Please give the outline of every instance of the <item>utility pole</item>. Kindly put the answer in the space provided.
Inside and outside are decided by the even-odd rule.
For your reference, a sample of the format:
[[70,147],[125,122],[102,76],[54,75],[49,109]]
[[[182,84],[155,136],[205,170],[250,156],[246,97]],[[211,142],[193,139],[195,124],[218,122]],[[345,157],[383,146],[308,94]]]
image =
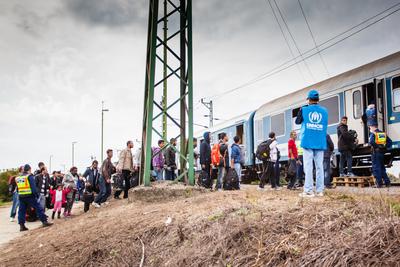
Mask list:
[[49,160],[49,173],[51,173],[51,171],[52,159],[53,155],[50,155]]
[[[155,127],[153,122],[157,119],[165,116],[176,126],[180,133],[174,139],[179,139],[180,143],[179,147],[174,148],[179,156],[180,160],[180,171],[177,180],[182,179],[189,182],[190,185],[194,185],[194,164],[193,141],[193,79],[192,26],[192,0],[183,0],[175,1],[167,0],[162,2],[170,8],[170,12],[159,19],[159,5],[162,0],[149,0],[149,11],[145,84],[142,137],[142,141],[141,172],[140,176],[145,186],[150,186],[150,170],[152,157],[151,150],[151,146],[154,133],[165,141],[170,146],[169,141],[160,130]],[[166,79],[174,79],[180,85],[179,93],[179,97],[168,106],[164,103],[165,106],[159,104],[159,100],[154,97],[160,94],[155,92],[159,85],[164,84]],[[165,62],[163,57],[157,54],[157,48],[162,49],[161,46],[169,52],[177,61],[177,65],[170,65]],[[179,106],[180,112],[180,120],[175,120],[168,112],[173,106]],[[165,76],[165,67],[162,75],[156,74],[156,64],[161,64],[167,68],[168,75]],[[157,34],[159,23],[163,23],[165,31],[160,36]],[[172,33],[165,39],[166,31],[172,29]],[[180,22],[168,25],[168,21]],[[168,45],[163,41],[168,39]]]
[[164,0],[164,9],[163,38],[164,44],[165,44],[163,48],[163,62],[164,60],[163,68],[163,93],[162,106],[163,110],[162,127],[162,131],[163,139],[167,141],[167,92],[168,94],[167,86],[168,64],[167,66],[168,54],[167,48],[168,34],[168,22],[167,9],[168,11],[167,4],[167,0]]
[[78,141],[73,141],[72,144],[72,167],[74,167],[74,159],[75,153],[74,148],[75,150],[75,145],[77,142]]
[[103,158],[104,149],[103,144],[104,139],[103,141],[104,135],[104,112],[108,112],[110,110],[108,109],[104,109],[104,101],[102,101],[101,119],[101,163],[100,163],[101,165],[104,159]]
[[213,101],[211,100],[208,102],[204,101],[204,97],[203,99],[202,97],[201,102],[209,111],[209,115],[205,117],[209,117],[209,128],[212,128],[213,126],[214,117],[213,114]]

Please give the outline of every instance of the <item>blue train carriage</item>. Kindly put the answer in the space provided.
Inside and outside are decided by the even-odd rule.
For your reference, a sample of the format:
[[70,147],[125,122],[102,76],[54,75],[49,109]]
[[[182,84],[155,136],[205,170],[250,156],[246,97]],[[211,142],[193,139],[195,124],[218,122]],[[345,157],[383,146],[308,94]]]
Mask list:
[[295,118],[300,107],[306,104],[306,94],[311,89],[317,89],[320,93],[320,104],[328,109],[329,114],[328,131],[335,145],[336,162],[338,162],[337,140],[338,141],[336,129],[342,116],[347,116],[349,128],[356,130],[358,134],[359,144],[354,154],[353,165],[353,171],[360,175],[371,175],[371,160],[370,153],[371,149],[368,143],[368,126],[362,122],[362,116],[367,106],[372,103],[376,103],[379,128],[387,132],[393,140],[393,149],[385,156],[385,162],[389,168],[393,160],[399,160],[400,142],[400,51],[393,54],[305,88],[266,103],[257,110],[254,116],[254,154],[258,144],[267,139],[269,132],[275,131],[281,154],[281,160],[283,167],[288,159],[287,143],[292,130],[300,131],[300,126],[295,124]]
[[222,133],[226,133],[229,138],[229,157],[230,155],[231,146],[233,143],[233,139],[236,135],[240,137],[240,146],[242,150],[242,155],[244,156],[244,160],[242,176],[242,181],[244,178],[244,181],[252,178],[249,172],[253,167],[254,163],[254,156],[253,152],[254,148],[253,135],[253,119],[255,112],[250,112],[223,122],[215,126],[210,129],[207,129],[197,133],[199,146],[202,141],[203,143],[203,133],[208,130],[211,134],[211,146],[219,141],[219,135]]

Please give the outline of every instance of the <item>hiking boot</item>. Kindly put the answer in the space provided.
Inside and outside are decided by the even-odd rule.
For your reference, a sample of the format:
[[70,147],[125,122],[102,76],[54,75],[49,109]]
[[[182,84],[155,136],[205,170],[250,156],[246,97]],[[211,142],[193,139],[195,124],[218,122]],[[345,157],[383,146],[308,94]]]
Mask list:
[[310,198],[315,197],[314,193],[312,192],[303,192],[298,195],[301,197],[306,197]]
[[54,224],[46,221],[45,221],[43,222],[42,223],[43,228],[44,227],[48,227],[53,225]]
[[29,229],[24,225],[26,224],[20,224],[20,232],[24,231],[28,231]]

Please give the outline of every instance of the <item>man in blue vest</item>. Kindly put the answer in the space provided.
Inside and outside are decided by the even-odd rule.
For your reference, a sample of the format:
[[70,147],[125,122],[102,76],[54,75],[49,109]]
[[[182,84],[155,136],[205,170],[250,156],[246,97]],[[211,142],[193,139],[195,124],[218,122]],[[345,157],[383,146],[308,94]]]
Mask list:
[[30,165],[26,164],[23,169],[23,173],[20,176],[16,177],[16,182],[19,198],[20,203],[18,213],[18,222],[20,225],[20,231],[26,231],[29,229],[25,227],[25,221],[26,211],[29,206],[35,209],[37,215],[42,222],[44,227],[53,225],[47,221],[47,217],[44,212],[38,201],[39,192],[37,190],[35,184],[35,180],[34,176],[31,172],[31,168]]
[[308,105],[301,108],[297,115],[296,124],[301,124],[301,146],[303,149],[303,155],[305,178],[304,192],[299,195],[302,197],[314,197],[313,182],[313,160],[316,168],[316,192],[317,196],[323,196],[324,184],[324,170],[323,166],[324,150],[326,150],[327,144],[326,139],[328,119],[328,113],[326,108],[319,105],[319,93],[315,90],[310,90],[307,97]]

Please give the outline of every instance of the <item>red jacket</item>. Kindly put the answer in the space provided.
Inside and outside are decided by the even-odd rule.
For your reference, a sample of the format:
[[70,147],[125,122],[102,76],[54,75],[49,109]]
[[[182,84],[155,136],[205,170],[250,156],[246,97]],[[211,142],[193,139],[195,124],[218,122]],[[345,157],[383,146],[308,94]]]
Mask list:
[[[72,190],[68,189],[63,189],[62,192],[62,204],[65,204],[66,202],[66,195]],[[51,201],[52,204],[55,204],[56,191],[58,190],[50,189]]]
[[[298,153],[295,141],[293,139],[289,139],[288,144],[288,157],[292,159],[297,159],[298,157]],[[291,154],[290,152],[291,150]]]

